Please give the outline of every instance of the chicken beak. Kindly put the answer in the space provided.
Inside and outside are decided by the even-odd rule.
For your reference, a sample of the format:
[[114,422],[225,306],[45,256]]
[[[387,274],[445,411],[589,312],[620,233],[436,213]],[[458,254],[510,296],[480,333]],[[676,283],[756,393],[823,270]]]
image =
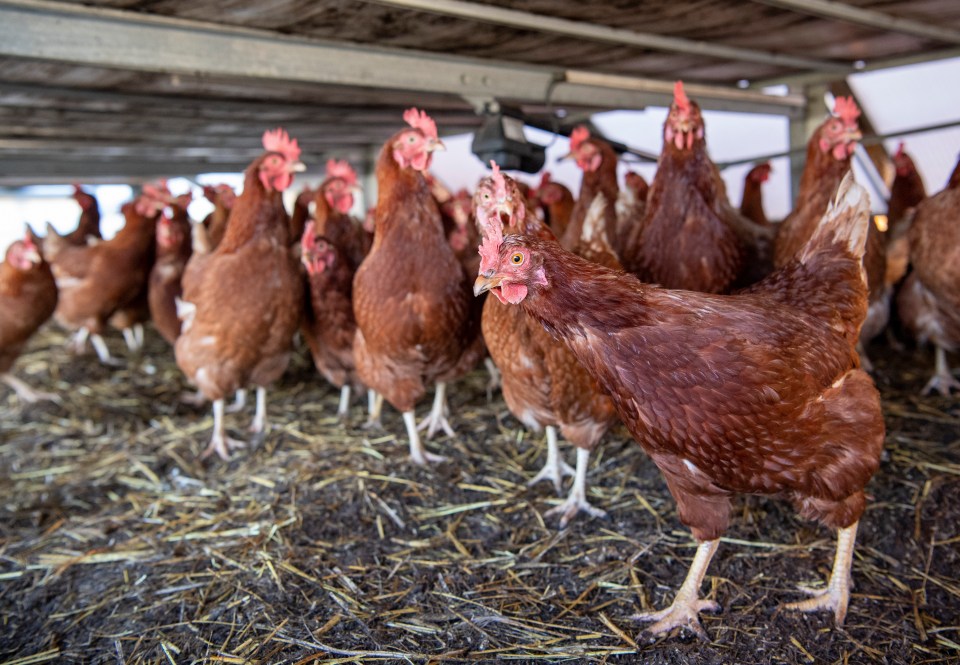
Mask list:
[[357,184],[349,186],[348,190],[351,194],[356,195],[362,194],[363,190],[361,186]]
[[434,139],[429,142],[427,146],[428,152],[441,151],[446,151],[445,143],[438,139]]
[[473,290],[475,297],[492,289],[497,287],[501,284],[503,277],[490,271],[489,273],[479,275],[475,282]]
[[847,131],[844,138],[848,142],[860,141],[862,138],[862,133],[858,128],[857,130]]
[[41,263],[42,259],[41,255],[36,247],[30,247],[25,251],[23,255],[29,262],[33,264],[37,264]]
[[306,167],[304,163],[299,161],[288,162],[288,169],[291,173],[304,172],[306,171]]

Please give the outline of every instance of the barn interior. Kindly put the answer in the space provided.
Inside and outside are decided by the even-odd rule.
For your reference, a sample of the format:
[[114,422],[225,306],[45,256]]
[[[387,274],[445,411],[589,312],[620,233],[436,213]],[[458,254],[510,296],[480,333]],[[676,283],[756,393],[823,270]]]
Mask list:
[[[734,662],[957,662],[960,651],[960,409],[956,396],[920,395],[935,361],[929,348],[881,337],[869,346],[888,430],[881,468],[872,481],[854,564],[855,587],[846,624],[835,629],[831,617],[782,613],[778,604],[829,571],[834,544],[830,531],[799,518],[785,501],[741,496],[705,587],[722,598],[723,612],[703,616],[706,639],[691,634],[645,641],[631,615],[669,600],[696,548],[656,467],[622,427],[609,436],[591,464],[590,498],[608,517],[579,517],[563,530],[542,514],[561,500],[546,485],[525,485],[542,454],[542,441],[511,416],[499,394],[487,395],[486,374],[479,369],[450,390],[455,434],[436,440],[449,461],[427,469],[407,463],[400,413],[385,409],[383,430],[365,430],[359,400],[345,426],[335,416],[339,393],[320,378],[306,353],[298,354],[271,397],[272,430],[226,461],[199,459],[211,426],[210,410],[178,399],[189,388],[167,344],[149,329],[144,349],[114,368],[66,351],[67,333],[48,323],[16,364],[20,373],[60,393],[61,403],[22,404],[12,392],[0,394],[0,665],[46,663],[579,662],[725,663]],[[555,0],[298,0],[185,2],[181,0],[0,0],[0,195],[13,200],[39,184],[141,184],[163,178],[242,172],[260,153],[263,130],[281,126],[299,141],[308,176],[319,177],[328,158],[351,161],[372,197],[376,157],[411,105],[427,110],[444,136],[469,135],[512,114],[529,127],[566,136],[598,113],[669,107],[678,78],[704,110],[786,118],[786,150],[758,150],[750,158],[784,158],[795,195],[810,134],[825,116],[824,97],[855,94],[850,76],[960,58],[960,3],[950,0],[704,0],[568,3]],[[895,173],[890,146],[905,137],[952,132],[960,122],[909,122],[887,134],[874,127],[864,101],[862,150],[857,155],[880,214]],[[653,164],[658,153],[629,140],[620,145],[637,162]],[[118,334],[106,342],[123,359],[124,341]]]

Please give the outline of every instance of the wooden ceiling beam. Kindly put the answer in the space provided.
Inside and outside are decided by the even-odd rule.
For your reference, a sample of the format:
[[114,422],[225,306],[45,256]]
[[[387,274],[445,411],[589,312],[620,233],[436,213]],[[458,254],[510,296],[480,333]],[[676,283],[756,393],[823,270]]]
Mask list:
[[836,75],[842,75],[852,69],[850,64],[833,61],[795,56],[777,52],[756,50],[662,35],[615,28],[609,26],[561,18],[461,0],[365,0],[377,4],[390,6],[545,33],[555,34],[593,41],[653,50],[788,67],[793,69],[832,72]]
[[[0,56],[33,59],[126,70],[262,82],[290,82],[423,92],[526,103],[548,103],[552,98],[567,104],[616,109],[646,107],[652,96],[634,88],[567,83],[567,70],[551,67],[527,65],[483,59],[449,56],[395,48],[390,49],[288,36],[266,31],[45,0],[4,0],[0,5]],[[724,92],[724,104],[746,112],[755,112],[754,91],[738,103],[735,88],[715,87]],[[797,98],[770,97],[766,107],[781,115],[796,115],[801,103]],[[713,100],[709,94],[698,97],[702,107],[710,109]]]
[[960,30],[945,26],[891,15],[875,10],[862,8],[834,0],[753,0],[759,3],[795,12],[891,32],[901,33],[954,45],[960,45]]

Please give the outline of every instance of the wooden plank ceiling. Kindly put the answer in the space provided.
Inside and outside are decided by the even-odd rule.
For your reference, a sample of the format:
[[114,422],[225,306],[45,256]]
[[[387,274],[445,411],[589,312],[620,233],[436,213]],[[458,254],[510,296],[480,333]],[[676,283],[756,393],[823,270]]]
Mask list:
[[257,152],[264,128],[282,125],[301,141],[306,162],[319,168],[328,156],[345,157],[363,165],[374,149],[399,126],[402,109],[415,104],[433,113],[443,134],[471,131],[480,124],[474,109],[491,99],[513,104],[546,124],[555,113],[570,119],[592,111],[666,103],[675,78],[695,85],[690,93],[710,108],[765,111],[796,117],[803,114],[803,96],[769,97],[758,89],[775,81],[802,84],[842,79],[849,72],[960,54],[960,4],[954,0],[809,0],[606,0],[581,4],[556,0],[500,0],[493,2],[450,0],[213,0],[108,0],[102,1],[0,0],[0,185],[96,178],[137,181],[148,177],[240,170]]

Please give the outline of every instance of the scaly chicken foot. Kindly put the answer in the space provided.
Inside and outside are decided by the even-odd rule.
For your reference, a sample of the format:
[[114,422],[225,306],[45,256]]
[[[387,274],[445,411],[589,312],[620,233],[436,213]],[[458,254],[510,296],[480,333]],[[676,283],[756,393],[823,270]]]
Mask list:
[[446,460],[446,457],[434,454],[427,451],[420,439],[414,411],[403,412],[403,418],[409,439],[411,461],[417,465],[424,466],[429,462],[441,462]]
[[589,503],[586,497],[586,478],[589,462],[590,451],[585,449],[577,448],[577,464],[574,482],[567,499],[562,503],[546,512],[544,517],[551,517],[555,515],[561,515],[559,523],[560,528],[565,528],[570,521],[580,512],[585,512],[594,517],[604,517],[608,514],[603,510],[595,507]]
[[945,350],[937,346],[936,349],[936,359],[935,372],[933,376],[924,387],[922,391],[922,395],[928,395],[935,390],[942,396],[950,396],[952,390],[960,391],[960,382],[954,377],[948,364]]
[[243,448],[247,445],[244,442],[234,439],[226,435],[224,420],[224,401],[220,399],[213,402],[214,425],[212,438],[210,443],[205,450],[201,453],[200,458],[204,459],[215,453],[222,459],[226,461],[230,458],[229,450],[234,449]]
[[361,429],[369,430],[370,429],[382,429],[381,417],[383,401],[383,396],[372,389],[368,389],[367,393],[368,401],[368,417]]
[[25,403],[32,404],[41,401],[51,401],[58,404],[62,404],[62,399],[58,394],[45,392],[34,389],[20,379],[9,373],[1,373],[0,380],[14,390],[20,400]]
[[829,582],[825,589],[814,589],[800,588],[801,591],[813,596],[806,600],[787,603],[783,606],[787,609],[809,612],[825,610],[833,610],[838,627],[843,623],[848,607],[851,582],[851,570],[853,553],[858,523],[839,530],[836,554]]
[[488,402],[492,402],[494,392],[502,387],[502,380],[500,371],[490,357],[486,357],[484,360],[485,367],[490,376],[490,377],[486,386],[487,400]]
[[249,431],[254,434],[261,434],[268,430],[266,403],[266,389],[258,386],[256,389],[256,408],[254,418],[249,427]]
[[556,426],[546,426],[547,458],[545,465],[526,485],[532,486],[544,480],[552,481],[558,495],[562,495],[562,482],[563,476],[574,476],[576,471],[564,461],[560,454]]
[[446,386],[445,382],[437,382],[436,387],[435,399],[429,415],[421,422],[417,428],[418,431],[427,429],[426,439],[430,440],[438,429],[442,429],[448,436],[453,437],[455,434],[446,417],[449,412],[445,395],[446,391]]
[[90,334],[89,338],[99,359],[102,364],[115,367],[122,366],[122,363],[118,360],[114,359],[111,355],[104,339],[98,334]]
[[89,330],[84,327],[80,327],[71,337],[67,345],[69,352],[75,355],[80,355],[84,353],[86,349],[86,343],[89,336]]
[[719,603],[699,598],[699,589],[706,571],[719,543],[719,539],[700,543],[687,575],[672,604],[664,610],[645,612],[632,616],[635,620],[656,622],[644,630],[643,634],[653,636],[670,631],[677,627],[690,629],[705,640],[707,636],[700,622],[699,612],[714,612],[720,609]]
[[127,346],[131,352],[136,353],[142,350],[144,337],[143,328],[143,324],[137,323],[131,327],[122,329],[121,331]]

